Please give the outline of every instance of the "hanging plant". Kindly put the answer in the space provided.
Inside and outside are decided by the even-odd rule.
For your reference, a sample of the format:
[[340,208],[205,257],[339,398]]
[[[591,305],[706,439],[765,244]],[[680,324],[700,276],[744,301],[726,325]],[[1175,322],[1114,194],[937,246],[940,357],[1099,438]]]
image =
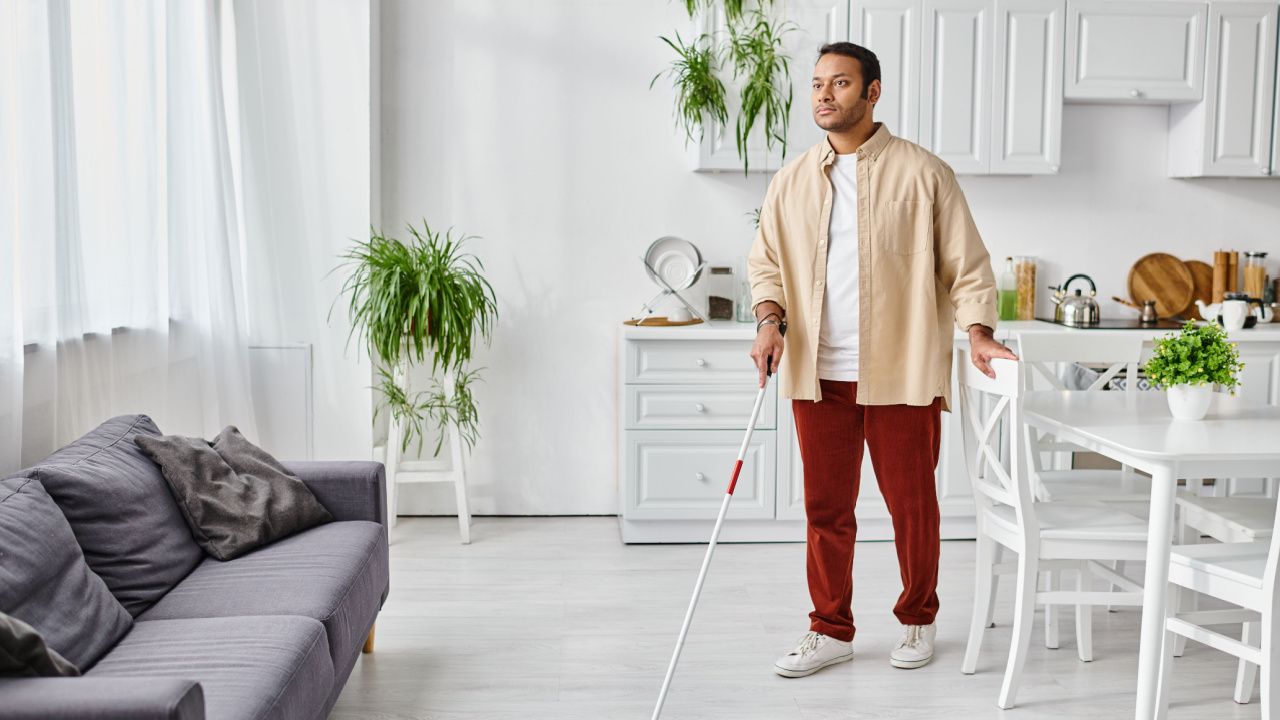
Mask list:
[[740,93],[741,103],[736,125],[737,151],[744,164],[744,174],[748,169],[747,139],[757,122],[761,123],[767,150],[779,144],[784,158],[792,97],[792,88],[789,77],[789,60],[783,45],[783,36],[795,28],[793,23],[770,17],[763,5],[749,12],[746,27],[741,29],[731,24],[728,51],[734,66],[735,79],[741,78],[743,82]]
[[650,85],[650,90],[662,75],[669,75],[677,92],[675,111],[677,127],[683,127],[687,141],[701,142],[704,131],[704,121],[709,118],[724,126],[728,121],[728,113],[725,100],[726,92],[724,85],[716,74],[718,59],[710,36],[705,34],[686,46],[677,32],[675,43],[666,37],[659,38],[678,53],[678,59],[674,61],[668,69],[655,76]]

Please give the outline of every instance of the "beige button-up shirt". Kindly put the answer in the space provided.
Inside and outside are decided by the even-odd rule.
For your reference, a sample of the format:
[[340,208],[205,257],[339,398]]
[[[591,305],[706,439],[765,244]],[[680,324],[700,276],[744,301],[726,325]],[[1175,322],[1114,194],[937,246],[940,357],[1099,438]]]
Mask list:
[[[997,291],[989,257],[951,167],[914,143],[895,137],[879,122],[872,137],[856,151],[859,279],[859,364],[856,402],[865,405],[927,405],[940,396],[945,410],[951,405],[952,321],[963,330],[976,323],[995,329],[997,317]],[[760,226],[748,261],[754,306],[765,301],[777,302],[787,313],[788,329],[779,377],[781,395],[793,399],[821,400],[816,364],[826,275],[827,243],[833,193],[828,173],[836,153],[826,139],[783,167],[770,183],[760,215]]]

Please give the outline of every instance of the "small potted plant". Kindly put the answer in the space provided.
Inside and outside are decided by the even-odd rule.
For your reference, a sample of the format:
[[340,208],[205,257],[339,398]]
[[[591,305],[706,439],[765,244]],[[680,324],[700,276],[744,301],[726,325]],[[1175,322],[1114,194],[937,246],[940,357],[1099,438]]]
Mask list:
[[1189,321],[1180,331],[1156,340],[1154,356],[1144,365],[1148,378],[1165,389],[1171,413],[1178,420],[1200,420],[1206,415],[1214,384],[1232,391],[1239,383],[1236,375],[1243,367],[1235,343],[1228,342],[1226,333],[1216,322],[1199,325]]

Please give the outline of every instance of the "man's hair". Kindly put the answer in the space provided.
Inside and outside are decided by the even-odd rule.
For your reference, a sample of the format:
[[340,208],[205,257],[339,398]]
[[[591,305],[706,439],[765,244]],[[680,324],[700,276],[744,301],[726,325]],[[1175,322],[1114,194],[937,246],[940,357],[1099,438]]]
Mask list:
[[863,84],[860,97],[865,100],[868,96],[868,88],[872,82],[881,79],[880,65],[875,53],[866,48],[850,42],[825,43],[819,50],[818,59],[828,54],[836,54],[858,60],[861,66]]

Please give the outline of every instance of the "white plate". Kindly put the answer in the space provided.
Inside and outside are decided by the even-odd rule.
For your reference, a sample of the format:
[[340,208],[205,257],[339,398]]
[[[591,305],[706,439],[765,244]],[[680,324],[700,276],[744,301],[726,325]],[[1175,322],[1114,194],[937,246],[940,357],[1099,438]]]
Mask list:
[[678,290],[688,288],[697,282],[702,272],[698,269],[703,263],[700,251],[691,243],[675,236],[668,236],[656,240],[646,251],[645,260],[648,264],[646,270],[654,281],[660,285],[659,276],[673,289]]

